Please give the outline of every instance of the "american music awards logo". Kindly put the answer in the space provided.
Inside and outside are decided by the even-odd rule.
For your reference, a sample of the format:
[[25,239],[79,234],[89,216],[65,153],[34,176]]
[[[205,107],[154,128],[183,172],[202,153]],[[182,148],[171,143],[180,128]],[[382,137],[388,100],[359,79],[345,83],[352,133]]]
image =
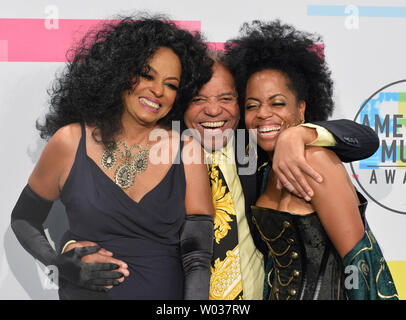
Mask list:
[[374,93],[363,103],[354,120],[359,123],[370,126],[378,134],[380,142],[377,152],[369,158],[361,161],[350,164],[355,179],[362,190],[369,198],[382,207],[396,213],[406,214],[406,148],[405,144],[406,132],[406,79],[388,84]]

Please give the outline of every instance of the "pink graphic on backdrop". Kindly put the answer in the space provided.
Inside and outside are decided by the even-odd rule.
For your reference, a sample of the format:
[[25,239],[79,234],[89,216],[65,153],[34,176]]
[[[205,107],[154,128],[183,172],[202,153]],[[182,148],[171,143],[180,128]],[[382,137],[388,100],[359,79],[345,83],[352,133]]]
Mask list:
[[[0,61],[21,62],[66,62],[66,52],[89,31],[105,22],[110,22],[113,20],[95,20],[73,19],[58,19],[58,29],[47,28],[46,19],[0,19]],[[174,21],[175,24],[184,29],[191,31],[201,31],[201,21]],[[4,50],[6,50],[6,59],[4,59]]]
[[314,47],[310,50],[313,51],[318,54],[320,58],[324,61],[325,57],[324,46],[324,44],[320,43],[322,44],[316,44],[317,49],[316,47],[315,49]]
[[[209,49],[212,50],[223,52],[225,51],[225,42],[208,42],[207,44]],[[316,44],[317,48],[311,49],[313,51],[319,54],[319,55],[323,60],[324,62],[324,44]]]
[[8,40],[0,40],[0,62],[3,61],[8,61]]
[[[85,35],[89,31],[105,22],[110,22],[113,20],[71,19],[58,19],[57,28],[51,28],[47,27],[49,21],[45,19],[0,19],[0,61],[19,62],[65,62],[67,51]],[[180,27],[190,31],[201,31],[201,21],[173,21]],[[220,51],[224,51],[225,42],[208,42],[209,49]],[[321,53],[324,54],[324,45],[320,44]],[[56,22],[52,19],[52,26]]]
[[212,50],[216,51],[220,51],[223,52],[225,48],[224,49],[225,43],[223,42],[208,42],[207,44],[209,49]]

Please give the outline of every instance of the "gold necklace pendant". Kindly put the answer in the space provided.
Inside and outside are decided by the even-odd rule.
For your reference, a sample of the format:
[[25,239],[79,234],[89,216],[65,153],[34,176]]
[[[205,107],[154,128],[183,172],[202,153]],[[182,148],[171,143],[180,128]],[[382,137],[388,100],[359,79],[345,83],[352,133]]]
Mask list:
[[132,167],[131,163],[127,162],[123,162],[125,163],[120,164],[116,170],[114,176],[114,180],[117,185],[121,188],[123,189],[127,189],[133,186],[134,184],[135,176],[135,172]]
[[[117,144],[123,146],[124,152],[118,148],[117,149],[121,154],[121,159],[125,161],[116,168],[114,175],[114,181],[120,188],[124,189],[128,189],[134,185],[135,175],[143,173],[147,169],[148,165],[149,152],[148,143],[143,149],[140,144],[135,144],[129,148],[124,142],[120,142]],[[106,153],[105,160],[104,162],[110,164],[114,161],[114,164],[110,167],[114,167],[116,163],[116,157],[114,152],[114,156]],[[140,149],[135,155],[131,152],[135,148]]]
[[135,155],[131,164],[133,169],[135,173],[140,174],[141,174],[147,170],[148,164],[149,150],[147,149],[142,149]]
[[116,165],[117,161],[117,157],[114,148],[113,150],[107,149],[103,154],[101,158],[101,167],[107,170],[111,170]]

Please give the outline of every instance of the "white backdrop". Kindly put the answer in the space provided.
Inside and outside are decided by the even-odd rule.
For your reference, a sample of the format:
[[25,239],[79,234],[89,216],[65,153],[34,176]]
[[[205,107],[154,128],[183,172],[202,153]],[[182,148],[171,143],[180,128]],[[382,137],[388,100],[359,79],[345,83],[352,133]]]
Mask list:
[[[20,246],[9,226],[11,212],[44,146],[35,128],[35,122],[44,112],[47,105],[47,92],[55,73],[63,68],[63,62],[44,61],[14,58],[13,38],[5,38],[5,28],[10,25],[5,19],[19,19],[28,26],[30,19],[46,19],[50,17],[62,19],[108,19],[119,13],[128,13],[138,9],[167,14],[174,20],[201,21],[201,30],[210,42],[223,42],[237,35],[241,23],[255,19],[270,19],[279,18],[303,30],[320,33],[324,37],[326,60],[332,69],[335,86],[336,109],[332,118],[343,118],[354,119],[364,101],[376,91],[388,84],[406,78],[405,58],[406,44],[403,33],[406,29],[406,1],[351,0],[319,1],[310,0],[260,1],[229,1],[207,0],[203,1],[181,0],[172,1],[158,0],[141,1],[133,0],[98,1],[24,0],[2,0],[0,4],[0,135],[2,141],[0,161],[0,299],[57,299],[57,290],[46,286],[46,280],[40,267]],[[363,186],[368,193],[372,187],[374,200],[370,199],[367,214],[368,221],[378,240],[394,275],[397,288],[405,300],[406,272],[406,251],[403,246],[406,241],[406,214],[398,213],[384,208],[379,204],[388,193],[388,187],[393,205],[406,211],[404,204],[405,190],[404,171],[401,166],[394,169],[400,178],[389,186],[384,180],[370,183],[371,169],[366,174],[356,162],[356,174],[366,176]],[[66,217],[62,206],[57,201],[47,222],[51,239],[58,243],[61,232],[67,227]],[[406,102],[399,101],[397,112],[406,116]],[[404,85],[395,92],[406,92],[406,85]],[[406,133],[404,121],[401,130]],[[21,56],[30,56],[26,51]],[[350,176],[353,171],[347,166]],[[377,171],[383,173],[381,166]]]

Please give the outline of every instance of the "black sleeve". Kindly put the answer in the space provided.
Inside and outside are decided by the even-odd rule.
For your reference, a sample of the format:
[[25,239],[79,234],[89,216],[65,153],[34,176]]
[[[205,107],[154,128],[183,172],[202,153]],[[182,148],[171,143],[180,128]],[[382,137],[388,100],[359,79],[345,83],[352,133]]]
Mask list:
[[100,246],[92,246],[73,249],[65,254],[59,254],[53,249],[44,233],[43,224],[48,215],[53,203],[41,197],[33,191],[28,184],[23,190],[12,212],[11,219],[11,227],[20,243],[32,256],[40,261],[46,266],[54,265],[57,268],[59,276],[78,286],[97,291],[105,291],[104,286],[120,284],[116,279],[122,277],[122,273],[110,271],[116,269],[120,266],[108,263],[87,263],[80,261],[83,256],[94,253],[100,250]]
[[180,234],[180,246],[181,256],[185,279],[184,286],[184,300],[208,300],[210,287],[210,265],[213,253],[213,216],[202,214],[194,214],[192,215],[186,215],[185,222]]
[[316,122],[312,123],[323,127],[333,134],[337,142],[336,146],[328,148],[335,152],[342,162],[347,162],[358,161],[369,157],[375,153],[379,146],[379,139],[374,130],[367,126],[359,124],[353,121],[345,119],[335,120]]

